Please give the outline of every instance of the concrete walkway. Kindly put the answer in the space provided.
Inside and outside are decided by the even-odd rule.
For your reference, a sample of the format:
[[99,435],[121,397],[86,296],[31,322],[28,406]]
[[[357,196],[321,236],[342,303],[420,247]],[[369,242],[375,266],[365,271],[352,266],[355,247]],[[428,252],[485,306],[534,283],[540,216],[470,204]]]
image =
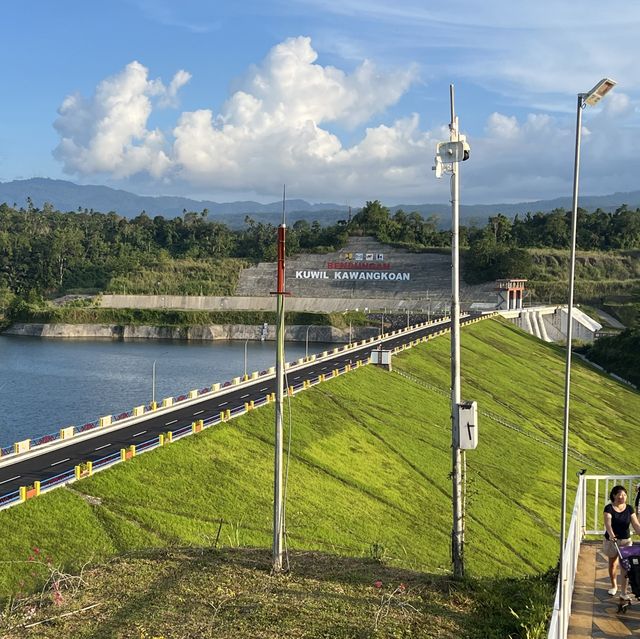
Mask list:
[[617,614],[619,597],[612,597],[607,594],[607,590],[610,586],[607,568],[607,561],[601,551],[601,542],[585,542],[581,547],[577,573],[568,635],[568,639],[606,639],[618,637],[640,637],[640,601],[634,601],[625,614]]

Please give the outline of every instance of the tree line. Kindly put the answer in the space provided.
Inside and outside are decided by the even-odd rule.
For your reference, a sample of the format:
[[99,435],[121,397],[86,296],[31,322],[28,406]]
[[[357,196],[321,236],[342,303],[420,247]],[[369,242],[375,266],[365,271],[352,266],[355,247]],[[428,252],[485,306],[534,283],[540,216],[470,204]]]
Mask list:
[[[517,216],[512,220],[501,214],[489,217],[486,227],[467,229],[468,254],[465,264],[467,281],[472,283],[512,276],[529,277],[533,266],[532,257],[526,248],[569,249],[571,240],[571,212],[560,208],[547,213],[528,213],[523,217]],[[640,248],[640,208],[634,211],[623,205],[610,214],[599,209],[591,213],[579,208],[577,213],[576,246],[579,251],[631,250]]]
[[640,362],[638,356],[640,352],[640,328],[630,328],[618,335],[603,337],[583,349],[589,359],[595,362],[610,372],[616,373],[640,389]]
[[[243,257],[253,260],[269,260],[275,257],[275,227],[247,218],[245,228],[239,231],[232,230],[222,223],[207,220],[207,212],[185,212],[183,216],[167,219],[162,216],[149,217],[145,212],[130,220],[111,212],[106,214],[85,210],[64,213],[46,207],[41,210],[33,206],[18,209],[0,203],[0,287],[20,296],[35,293],[61,292],[71,289],[105,289],[111,279],[143,267],[151,268],[155,265],[175,259],[219,259],[227,257]],[[344,244],[348,235],[342,226],[323,227],[317,222],[298,221],[288,232],[288,252],[331,250]]]
[[[221,223],[208,219],[208,211],[185,211],[177,218],[151,217],[145,211],[131,220],[112,212],[105,214],[85,209],[74,212],[61,212],[46,204],[40,210],[29,200],[26,209],[0,203],[0,289],[22,296],[80,289],[105,290],[111,279],[143,267],[152,268],[159,263],[181,258],[208,259],[239,257],[254,261],[273,261],[276,255],[275,226],[246,217],[244,229],[234,230]],[[527,277],[532,258],[525,249],[532,247],[568,248],[570,238],[570,213],[558,208],[550,213],[530,213],[512,220],[501,214],[490,217],[485,226],[463,225],[460,229],[460,244],[465,250],[465,279],[470,282],[513,276]],[[287,251],[289,255],[305,252],[326,252],[338,250],[345,245],[350,235],[372,235],[382,242],[414,250],[450,246],[450,231],[441,229],[437,215],[424,218],[419,212],[391,211],[377,200],[372,200],[349,219],[324,227],[320,222],[296,221],[287,232]],[[612,213],[579,211],[578,249],[585,250],[640,249],[640,209],[633,211],[623,206]]]

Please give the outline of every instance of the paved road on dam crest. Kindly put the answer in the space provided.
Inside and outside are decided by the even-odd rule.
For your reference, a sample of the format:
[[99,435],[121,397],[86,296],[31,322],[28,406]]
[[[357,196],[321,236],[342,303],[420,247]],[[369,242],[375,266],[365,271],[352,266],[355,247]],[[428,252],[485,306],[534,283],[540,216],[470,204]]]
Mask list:
[[[61,440],[35,448],[23,454],[9,455],[0,460],[0,497],[17,490],[23,486],[32,486],[35,481],[44,482],[75,468],[79,464],[104,458],[130,446],[142,443],[169,431],[175,431],[191,425],[195,421],[218,417],[221,412],[245,406],[247,402],[264,400],[265,396],[275,392],[275,376],[271,374],[226,387],[222,387],[219,391],[148,413],[125,424],[99,428],[78,435],[68,440]],[[435,323],[413,327],[365,344],[339,351],[313,361],[291,366],[287,371],[287,385],[296,386],[307,380],[317,380],[320,374],[329,375],[334,369],[369,361],[371,351],[378,348],[393,349],[450,327],[449,319]],[[461,317],[462,325],[480,317],[476,314]]]

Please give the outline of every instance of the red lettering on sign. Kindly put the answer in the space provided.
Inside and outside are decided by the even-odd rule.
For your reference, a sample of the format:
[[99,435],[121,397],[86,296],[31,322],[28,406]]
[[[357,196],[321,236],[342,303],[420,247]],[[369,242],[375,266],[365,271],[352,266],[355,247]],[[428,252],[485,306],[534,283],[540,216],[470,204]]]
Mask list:
[[357,270],[387,270],[391,269],[391,263],[361,262],[327,262],[327,269],[342,270],[342,269]]

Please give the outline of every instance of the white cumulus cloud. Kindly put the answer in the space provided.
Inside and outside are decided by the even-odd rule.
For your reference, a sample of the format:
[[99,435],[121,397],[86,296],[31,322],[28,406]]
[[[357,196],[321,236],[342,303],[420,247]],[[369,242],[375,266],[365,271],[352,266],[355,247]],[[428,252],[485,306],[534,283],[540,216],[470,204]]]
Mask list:
[[[179,91],[192,78],[187,71],[178,71],[168,84],[149,78],[149,69],[134,61],[119,73],[100,82],[90,99],[77,94],[65,98],[54,126],[62,137],[55,153],[68,173],[85,176],[99,174],[122,179],[141,174],[179,191],[216,194],[248,192],[274,196],[285,182],[289,193],[313,200],[353,201],[376,198],[397,202],[444,201],[449,198],[448,185],[434,179],[431,169],[436,142],[449,138],[447,126],[425,127],[416,113],[385,121],[385,110],[398,102],[416,80],[415,69],[384,71],[366,59],[349,72],[321,64],[309,38],[296,36],[274,46],[261,63],[248,70],[218,112],[205,107],[180,113],[174,125],[163,131],[148,125],[153,109],[175,104]],[[463,199],[465,203],[531,200],[570,194],[574,138],[574,116],[533,113],[523,116],[495,112],[488,117],[482,134],[470,136],[471,160],[463,165]],[[632,137],[623,130],[637,118],[638,102],[618,90],[608,97],[602,108],[586,110],[584,123],[583,192],[626,190],[639,169]],[[348,130],[352,143],[344,144],[340,130]]]
[[174,101],[178,91],[191,77],[186,71],[178,71],[167,88],[160,80],[149,80],[147,68],[135,60],[127,65],[120,73],[100,82],[93,96],[88,99],[78,94],[68,96],[59,108],[59,116],[54,125],[62,139],[54,151],[55,157],[62,161],[66,172],[86,175],[104,173],[123,178],[143,171],[157,178],[167,171],[172,162],[165,152],[165,137],[159,129],[149,130],[147,124],[155,100],[164,103]]
[[367,178],[372,167],[378,167],[371,179],[381,179],[388,168],[380,166],[380,158],[397,158],[401,168],[407,163],[405,143],[413,136],[420,138],[416,119],[367,129],[361,143],[345,150],[340,139],[326,127],[333,125],[353,128],[367,122],[400,99],[415,79],[415,68],[385,72],[366,59],[350,73],[334,67],[319,65],[309,37],[295,37],[274,46],[261,63],[250,69],[218,113],[206,108],[182,113],[172,131],[149,130],[147,124],[155,102],[160,106],[173,103],[179,90],[191,77],[186,71],[179,71],[167,87],[159,80],[150,80],[148,69],[134,61],[117,75],[102,81],[91,100],[78,95],[69,96],[61,105],[55,127],[62,138],[54,153],[64,164],[65,172],[83,175],[108,172],[117,179],[144,173],[199,187],[206,186],[220,190],[248,189],[266,193],[284,181],[305,189],[308,197],[320,196],[325,188],[333,189],[345,170],[353,180]]
[[[575,116],[558,118],[542,114],[530,114],[520,119],[500,113],[494,113],[488,118],[483,136],[471,139],[471,159],[463,168],[467,202],[506,202],[544,199],[550,197],[571,196],[575,142]],[[583,113],[580,189],[583,194],[599,194],[630,190],[628,186],[636,183],[639,166],[634,149],[635,137],[625,128],[633,119],[633,105],[628,96],[622,93],[612,94],[607,99],[607,106],[599,110],[586,109]]]
[[[266,192],[285,181],[294,188],[303,189],[307,196],[320,196],[342,179],[341,173],[358,174],[371,165],[373,159],[358,152],[361,145],[369,146],[369,130],[360,145],[345,150],[340,139],[326,128],[327,124],[336,123],[353,126],[369,121],[373,116],[398,100],[411,84],[414,74],[413,69],[392,73],[381,73],[370,61],[365,61],[349,75],[338,68],[316,64],[317,54],[306,36],[289,39],[273,47],[260,66],[252,68],[217,116],[207,109],[182,114],[174,130],[173,158],[180,176],[190,182],[204,184],[212,182],[229,189],[243,188]],[[380,142],[374,153],[394,155],[393,148],[397,137],[406,136],[405,126],[399,123],[391,127],[395,135],[382,134],[388,127],[380,127]]]

